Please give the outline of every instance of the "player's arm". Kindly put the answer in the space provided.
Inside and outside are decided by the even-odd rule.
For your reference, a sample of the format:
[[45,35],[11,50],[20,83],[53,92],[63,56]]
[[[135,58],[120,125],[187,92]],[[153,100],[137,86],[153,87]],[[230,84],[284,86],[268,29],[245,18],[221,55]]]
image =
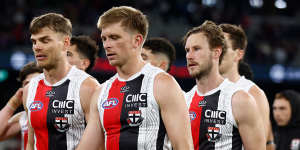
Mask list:
[[2,141],[10,138],[16,136],[19,132],[20,134],[21,128],[19,122],[20,116],[25,112],[19,112],[9,119],[7,126],[7,128],[1,136],[0,134],[0,141]]
[[183,93],[181,89],[175,79],[169,75],[165,73],[161,73],[156,76],[154,84],[154,95],[160,107],[162,118],[173,147],[173,149],[178,150],[189,150],[193,149],[193,144],[191,132],[190,122],[188,114],[188,110]]
[[265,150],[266,148],[266,140],[263,121],[258,110],[258,108],[254,99],[244,91],[237,91],[233,96],[232,100],[232,104],[233,114],[238,126],[239,133],[240,133],[245,150]]
[[[7,130],[11,124],[9,124],[9,120],[12,116],[17,108],[21,105],[22,105],[22,88],[20,88],[10,99],[4,107],[4,108],[1,109],[0,114],[0,120],[1,124],[0,129],[0,139],[2,140],[6,138],[7,138]],[[17,130],[16,132],[18,132]]]
[[77,150],[88,150],[86,149],[93,150],[103,150],[105,149],[104,142],[104,134],[101,123],[100,122],[99,112],[97,106],[98,99],[100,94],[101,90],[102,89],[98,88],[97,89],[93,95],[92,98],[90,109],[90,113],[86,129],[85,130],[80,142],[76,149]]
[[259,110],[260,114],[262,117],[264,123],[265,131],[265,135],[267,139],[269,132],[272,132],[270,129],[271,124],[269,116],[270,112],[270,107],[266,96],[264,92],[256,86],[253,86],[249,91],[250,95],[252,95],[255,100]]
[[88,122],[89,114],[90,111],[91,97],[93,95],[97,88],[99,88],[100,85],[97,80],[91,77],[90,77],[83,81],[83,82],[80,88],[80,99],[83,111],[87,122]]
[[273,135],[271,123],[269,125],[269,131],[270,129],[269,134],[267,138],[267,150],[275,150],[274,135]]
[[[31,125],[30,117],[28,115],[28,139],[27,143],[26,150],[32,150],[34,149],[33,144],[34,146],[34,133],[33,129]],[[28,114],[28,110],[26,104],[28,92],[28,89],[29,85],[26,85],[23,90],[23,96],[22,96],[24,111],[25,109],[27,116]]]

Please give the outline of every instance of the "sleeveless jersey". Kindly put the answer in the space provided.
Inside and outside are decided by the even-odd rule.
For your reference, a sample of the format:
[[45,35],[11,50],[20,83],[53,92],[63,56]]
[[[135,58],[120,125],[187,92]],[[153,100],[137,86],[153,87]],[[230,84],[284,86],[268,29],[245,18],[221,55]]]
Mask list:
[[189,113],[191,121],[191,125],[194,147],[195,150],[242,150],[242,143],[241,139],[232,111],[232,107],[231,103],[232,95],[238,90],[233,86],[235,84],[225,79],[218,87],[210,91],[204,95],[200,94],[197,89],[197,86],[194,86],[190,91],[185,94],[189,110]]
[[153,92],[154,79],[156,75],[163,71],[161,69],[151,66],[148,62],[141,71],[132,76],[127,80],[119,79],[121,78],[117,74],[103,84],[103,88],[98,100],[98,109],[102,126],[105,134],[105,146],[107,150],[156,150],[171,149],[171,145],[167,135],[165,127],[161,117],[159,105],[157,103],[154,97]]
[[21,128],[21,150],[26,150],[26,148],[28,137],[28,120],[27,115],[25,111],[24,111],[20,113],[22,114],[21,115],[19,119],[19,124]]
[[50,85],[45,79],[44,73],[34,78],[30,81],[29,86],[27,101],[26,105],[28,110],[28,116],[32,127],[34,131],[34,150],[73,150],[77,146],[84,131],[86,125],[83,111],[81,106],[80,99],[80,88],[83,81],[89,77],[89,75],[73,66],[70,70],[68,74],[61,80],[53,85]]
[[256,84],[252,81],[247,79],[243,76],[241,77],[240,78],[236,83],[235,83],[237,87],[238,87],[244,90],[244,91],[249,92],[250,88]]

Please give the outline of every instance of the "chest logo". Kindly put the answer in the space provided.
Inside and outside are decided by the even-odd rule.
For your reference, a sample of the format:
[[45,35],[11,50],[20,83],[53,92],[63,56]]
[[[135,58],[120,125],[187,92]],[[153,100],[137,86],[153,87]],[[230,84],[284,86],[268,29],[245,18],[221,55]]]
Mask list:
[[117,98],[112,98],[105,100],[102,104],[102,108],[105,109],[110,109],[118,105],[119,102]]
[[206,100],[201,100],[200,102],[199,100],[198,107],[205,107],[207,103]]
[[129,111],[128,113],[128,117],[127,121],[129,125],[129,126],[134,127],[141,125],[144,118],[141,116],[141,111],[139,110],[137,111]]
[[65,132],[68,131],[69,128],[68,119],[67,117],[55,117],[55,121],[54,126],[57,130],[57,131],[61,132]]
[[222,125],[226,124],[226,111],[218,110],[216,110],[206,109],[204,115],[204,123],[215,124],[222,124]]
[[52,113],[59,114],[74,114],[74,100],[53,100],[52,103],[52,107],[51,109]]
[[47,91],[46,94],[47,97],[53,97],[55,95],[55,91]]
[[40,101],[35,101],[30,104],[30,108],[29,108],[31,112],[38,111],[40,111],[43,107],[43,103]]
[[191,111],[189,113],[190,121],[194,121],[192,120],[196,119],[197,116],[195,112]]
[[121,87],[121,88],[120,92],[123,93],[128,92],[130,88],[129,86],[125,86]]
[[208,139],[208,141],[212,142],[216,142],[221,138],[220,129],[219,127],[208,127],[208,131],[206,135]]
[[126,96],[125,103],[125,107],[128,108],[132,108],[147,107],[147,93],[140,93],[138,94],[129,94]]

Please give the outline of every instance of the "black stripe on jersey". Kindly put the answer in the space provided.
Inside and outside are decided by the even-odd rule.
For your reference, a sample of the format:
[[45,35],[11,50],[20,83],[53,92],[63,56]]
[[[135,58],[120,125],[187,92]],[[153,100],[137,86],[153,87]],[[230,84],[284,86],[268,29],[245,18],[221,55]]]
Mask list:
[[64,114],[74,114],[74,100],[66,100],[68,92],[68,88],[70,81],[71,80],[66,80],[64,83],[58,86],[54,86],[52,89],[52,95],[49,96],[50,100],[48,108],[47,117],[48,136],[49,136],[48,142],[49,144],[48,149],[51,150],[67,150],[67,146],[66,131],[68,130],[69,126],[68,122],[68,118],[66,118]]
[[242,150],[242,142],[239,131],[238,130],[236,127],[233,127],[233,132],[232,141],[232,145],[233,149],[231,150]]
[[120,135],[119,146],[119,150],[137,150],[138,142],[139,129],[139,125],[142,123],[143,119],[141,116],[141,112],[139,108],[142,107],[147,107],[147,94],[139,92],[141,91],[142,82],[144,78],[144,74],[139,76],[133,80],[126,82],[125,88],[123,89],[128,89],[124,92],[123,103],[121,113],[120,121],[121,123]]
[[211,95],[205,96],[203,101],[206,101],[206,106],[203,106],[202,109],[201,116],[201,120],[199,134],[199,150],[213,150],[215,146],[215,143],[210,141],[211,140],[211,133],[208,133],[208,129],[210,128],[214,128],[215,127],[215,123],[212,122],[216,121],[215,118],[213,118],[207,117],[205,113],[206,113],[211,116],[211,112],[216,111],[217,111],[218,107],[219,98],[220,92],[220,90]]
[[156,150],[163,150],[165,135],[166,137],[166,131],[161,115],[161,113],[159,113],[160,117],[159,127],[157,139],[156,144]]

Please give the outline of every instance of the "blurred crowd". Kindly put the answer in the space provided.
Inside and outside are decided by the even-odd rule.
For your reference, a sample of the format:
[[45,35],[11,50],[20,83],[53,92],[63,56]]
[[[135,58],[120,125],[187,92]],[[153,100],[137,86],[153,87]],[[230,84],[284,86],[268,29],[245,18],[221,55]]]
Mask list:
[[106,0],[73,0],[51,1],[43,0],[39,1],[29,0],[5,0],[0,7],[0,17],[2,21],[0,23],[0,51],[6,51],[20,49],[27,51],[31,51],[28,28],[30,20],[34,17],[43,13],[52,11],[64,14],[66,17],[70,18],[73,24],[73,35],[87,34],[92,36],[101,45],[96,27],[96,18],[103,12],[113,6],[124,5],[129,5],[140,9],[147,15],[150,21],[150,28],[149,37],[154,36],[164,37],[172,41],[177,50],[178,56],[177,60],[184,59],[184,53],[181,41],[182,35],[189,28],[200,24],[205,20],[212,20],[218,23],[227,23],[240,24],[245,30],[249,39],[248,51],[245,58],[251,63],[275,64],[276,63],[295,66],[300,66],[300,62],[296,58],[300,55],[299,46],[299,28],[300,22],[299,11],[295,8],[296,2],[289,2],[286,10],[276,10],[270,0],[265,0],[263,8],[251,8],[249,1],[227,0],[220,1],[216,0],[206,1],[207,5],[202,4],[205,1],[190,0],[186,1],[182,0],[150,0],[138,1],[126,0],[118,1],[114,0],[110,1]]

